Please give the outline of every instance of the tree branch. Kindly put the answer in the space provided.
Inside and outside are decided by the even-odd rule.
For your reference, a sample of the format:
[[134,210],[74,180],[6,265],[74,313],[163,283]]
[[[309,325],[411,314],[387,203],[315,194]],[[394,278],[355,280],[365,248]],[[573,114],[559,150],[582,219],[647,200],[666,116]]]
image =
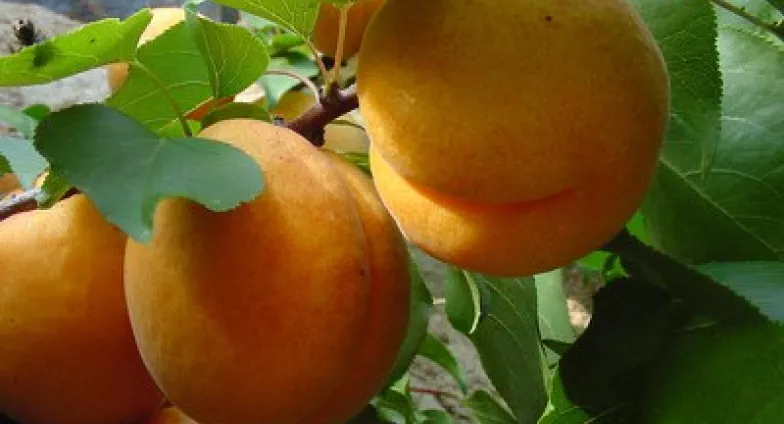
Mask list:
[[36,187],[17,195],[12,195],[0,202],[0,221],[1,221],[15,214],[36,209],[38,207],[36,198],[41,192],[40,188]]
[[320,102],[304,113],[304,114],[288,123],[286,127],[303,136],[316,146],[322,146],[324,143],[324,129],[328,124],[346,113],[350,112],[358,107],[358,99],[356,87],[355,85],[343,90],[339,90],[334,86],[330,88]]

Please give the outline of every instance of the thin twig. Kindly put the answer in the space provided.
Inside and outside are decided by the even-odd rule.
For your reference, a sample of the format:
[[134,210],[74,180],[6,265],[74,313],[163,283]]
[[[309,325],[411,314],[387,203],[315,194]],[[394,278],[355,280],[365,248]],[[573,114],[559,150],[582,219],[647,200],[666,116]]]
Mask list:
[[37,208],[37,196],[41,193],[41,189],[37,187],[26,191],[17,195],[11,195],[10,197],[0,201],[0,221],[1,221],[15,214],[33,210]]
[[265,74],[274,75],[281,75],[290,77],[299,81],[305,85],[313,94],[316,99],[319,99],[321,96],[320,90],[313,81],[294,72],[289,71],[280,69],[275,69],[273,70],[267,70]]
[[725,0],[708,0],[716,5],[734,14],[759,27],[772,33],[784,41],[784,32],[774,24],[765,21],[747,12],[745,8],[737,6]]
[[462,399],[459,395],[450,392],[434,389],[415,387],[411,386],[413,387],[409,387],[409,392],[415,393],[424,394],[433,396],[437,398],[446,397],[459,400]]
[[317,146],[322,146],[324,143],[324,129],[328,124],[346,113],[350,112],[358,107],[358,97],[355,85],[343,90],[327,90],[327,95],[322,98],[320,103],[315,105],[299,117],[289,122],[286,126],[293,131],[301,135]]

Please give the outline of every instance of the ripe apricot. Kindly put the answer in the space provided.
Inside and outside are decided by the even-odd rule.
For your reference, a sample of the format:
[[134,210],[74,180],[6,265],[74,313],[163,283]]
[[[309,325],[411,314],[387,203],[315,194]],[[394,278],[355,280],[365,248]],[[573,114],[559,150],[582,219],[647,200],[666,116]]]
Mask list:
[[[394,240],[385,227],[367,224],[362,199],[355,200],[351,183],[346,180],[321,151],[290,130],[260,121],[236,119],[219,122],[205,129],[199,136],[227,143],[240,148],[256,159],[264,170],[265,191],[253,201],[227,213],[214,213],[183,199],[166,199],[156,209],[154,234],[149,246],[129,241],[125,265],[125,285],[132,325],[144,362],[170,401],[195,421],[266,424],[310,424],[320,419],[324,410],[343,418],[369,401],[371,387],[378,387],[379,381],[361,381],[356,389],[342,387],[356,376],[378,377],[388,371],[386,356],[360,359],[357,352],[373,353],[380,347],[363,345],[377,339],[364,335],[366,328],[380,326],[395,341],[400,318],[389,310],[407,310],[408,298],[378,306],[381,296],[397,297],[399,287],[386,287],[402,275],[397,248],[368,242],[366,234],[378,234],[379,240]],[[368,309],[370,304],[390,313],[389,321],[378,322],[379,317]],[[396,350],[386,339],[380,348]],[[335,393],[346,393],[346,399],[335,397]],[[389,276],[375,278],[379,271]],[[377,253],[390,257],[372,258]]]
[[615,235],[634,212],[644,195],[649,175],[653,172],[654,162],[629,161],[619,164],[618,172],[627,178],[606,178],[602,176],[587,181],[582,185],[542,199],[503,205],[471,202],[453,198],[403,178],[371,146],[370,165],[376,186],[385,204],[392,213],[406,236],[415,244],[436,258],[469,270],[500,276],[515,276],[530,275],[563,266],[598,248]]
[[567,2],[502,0],[494,1],[444,0],[394,0],[380,9],[368,28],[358,59],[357,77],[360,106],[371,140],[378,152],[400,176],[454,198],[483,203],[514,203],[550,197],[566,190],[577,190],[588,181],[602,183],[605,179],[630,178],[617,172],[618,163],[629,160],[643,163],[646,170],[655,159],[668,122],[669,84],[664,61],[655,41],[634,8],[625,0],[591,0]]
[[125,235],[109,224],[83,195],[77,195],[59,202],[49,210],[32,211],[15,215],[0,222],[0,375],[0,411],[25,424],[98,424],[139,422],[152,414],[162,400],[162,396],[144,367],[134,341],[123,295],[122,275]]
[[180,410],[175,407],[166,407],[157,412],[157,413],[149,420],[144,424],[200,424],[188,417]]
[[[152,18],[145,30],[140,37],[138,44],[140,46],[154,39],[173,27],[185,19],[185,9],[174,7],[151,8]],[[129,67],[127,63],[113,63],[106,66],[109,89],[112,94],[117,92],[124,84],[128,77]],[[193,110],[186,114],[186,118],[194,120],[201,120],[211,110],[216,107],[232,102],[234,97],[228,97],[219,99],[210,99],[206,101]]]
[[383,206],[370,179],[356,167],[334,153],[326,152],[332,163],[348,184],[362,222],[370,261],[370,291],[367,302],[367,315],[364,320],[364,328],[361,332],[361,341],[355,353],[356,359],[353,367],[325,405],[308,419],[301,421],[300,424],[342,424],[361,411],[371,398],[382,389],[390,374],[408,326],[410,295],[410,277],[408,263],[408,250],[395,222]]
[[[365,31],[375,12],[381,7],[385,0],[361,0],[349,8],[343,48],[343,58],[349,58],[359,51]],[[331,57],[335,57],[338,45],[340,18],[340,10],[332,4],[324,2],[321,5],[312,36],[312,42],[320,52]]]
[[19,182],[15,175],[11,174],[4,174],[0,176],[0,197],[17,189],[21,187]]

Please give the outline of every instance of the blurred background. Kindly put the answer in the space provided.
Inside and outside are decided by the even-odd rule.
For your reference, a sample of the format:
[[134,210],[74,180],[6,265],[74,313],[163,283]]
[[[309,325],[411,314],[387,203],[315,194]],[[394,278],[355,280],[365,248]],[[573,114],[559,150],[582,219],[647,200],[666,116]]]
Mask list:
[[[47,8],[62,15],[81,21],[89,21],[109,17],[125,18],[143,7],[179,6],[184,2],[180,0],[159,0],[155,1],[129,0],[15,0],[14,3],[29,4],[36,4]],[[218,6],[205,1],[200,10],[206,15],[217,20],[235,22],[237,18],[236,12],[232,9]]]

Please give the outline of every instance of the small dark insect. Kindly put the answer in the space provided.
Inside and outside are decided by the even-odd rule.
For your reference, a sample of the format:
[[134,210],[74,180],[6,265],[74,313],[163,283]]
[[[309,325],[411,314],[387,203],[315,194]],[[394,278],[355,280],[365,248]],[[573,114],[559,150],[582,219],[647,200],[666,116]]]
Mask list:
[[15,53],[24,47],[31,46],[45,40],[43,33],[37,29],[31,20],[24,20],[20,19],[14,24],[12,28],[16,41],[17,46],[11,45],[9,49],[11,53]]

